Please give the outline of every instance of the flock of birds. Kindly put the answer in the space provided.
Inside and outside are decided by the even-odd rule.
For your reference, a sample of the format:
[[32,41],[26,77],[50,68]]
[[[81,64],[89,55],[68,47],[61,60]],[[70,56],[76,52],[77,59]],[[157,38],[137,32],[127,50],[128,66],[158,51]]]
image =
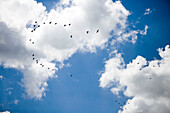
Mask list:
[[[126,102],[122,103],[122,104],[116,100],[115,99],[115,104],[116,102],[118,106],[119,105],[121,107],[123,107],[123,103],[125,106]],[[127,104],[129,104],[128,102]],[[124,109],[126,109],[125,107]]]
[[[33,60],[37,63],[35,64],[40,64],[41,67],[45,67],[45,65],[44,64],[39,62],[39,60],[35,58],[35,54],[33,52],[32,57],[33,57],[32,60]],[[41,27],[40,26],[36,20],[34,25],[33,26],[33,30],[32,28],[31,32],[35,32],[37,28]],[[52,21],[49,22],[45,23],[47,22],[43,22],[43,24],[52,24]],[[34,40],[33,42],[32,39],[29,39],[29,41],[33,44],[35,44]],[[99,29],[97,29],[96,33],[99,33]],[[86,34],[89,34],[89,32],[87,29]],[[50,70],[50,67],[47,66],[47,69]],[[64,27],[66,27],[67,25],[68,24],[64,24]],[[73,38],[72,34],[71,36],[70,34],[70,38]],[[70,26],[71,26],[71,23],[69,23],[68,26]],[[57,25],[56,21],[54,24],[55,25]],[[53,71],[56,69],[51,69]],[[71,78],[73,75],[70,75]]]
[[[39,64],[41,65],[40,66],[44,67],[46,66],[42,63],[39,63],[39,60],[37,59],[35,59],[35,54],[32,54],[32,58],[33,56],[32,60],[35,60],[36,63]],[[39,26],[36,20],[35,23],[37,25],[33,25],[34,29],[33,27],[33,30],[30,31],[33,32],[38,28],[41,26],[40,25]],[[115,99],[115,103],[116,103],[121,107],[123,107],[123,103],[125,106],[126,102],[122,103],[121,103],[116,100]],[[33,42],[31,43],[34,44],[34,42],[30,39],[28,40]],[[89,34],[89,31],[86,31],[86,34]],[[95,32],[98,33],[99,33],[99,29]],[[71,36],[70,34],[70,38],[73,38],[72,34]],[[67,25],[65,23],[64,26],[65,28]],[[47,67],[48,70],[50,70],[50,67]],[[68,24],[69,27],[70,25],[71,27],[71,22],[70,24]],[[43,22],[43,24],[48,24],[44,22]],[[52,22],[47,23],[50,24],[52,24]],[[54,23],[54,25],[57,25],[57,23]],[[51,69],[53,71],[56,69]],[[148,79],[153,79],[151,77]],[[73,75],[70,75],[71,78]],[[139,63],[140,62],[136,63],[139,64]],[[147,66],[149,66],[148,64]],[[154,65],[153,67],[155,67]],[[141,68],[140,70],[142,70]],[[127,104],[129,104],[128,102]],[[125,107],[124,109],[126,109]]]
[[[138,62],[137,64],[139,65],[141,63]],[[153,79],[151,77],[148,79]],[[149,65],[146,65],[147,68]],[[152,66],[155,67],[155,65]],[[159,64],[158,66],[160,67]],[[140,71],[142,70],[141,68]]]

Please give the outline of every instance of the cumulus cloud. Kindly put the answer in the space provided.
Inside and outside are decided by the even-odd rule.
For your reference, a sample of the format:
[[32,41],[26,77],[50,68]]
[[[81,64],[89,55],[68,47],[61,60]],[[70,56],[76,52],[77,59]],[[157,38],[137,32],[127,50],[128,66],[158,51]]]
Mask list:
[[[169,113],[170,111],[170,107],[169,109],[170,103],[170,91],[169,87],[170,83],[170,72],[169,68],[170,64],[170,49],[168,44],[163,51],[163,49],[158,49],[160,57],[163,59],[159,60],[156,60],[148,61],[144,58],[141,56],[136,56],[138,57],[128,64],[125,64],[123,59],[120,54],[116,54],[116,56],[106,61],[105,67],[105,71],[102,75],[100,79],[100,87],[106,88],[104,87],[110,88],[113,93],[119,95],[119,91],[123,91],[124,95],[128,97],[132,97],[134,98],[128,100],[129,105],[128,103],[124,106],[123,107],[123,111],[119,111],[119,113],[138,113],[136,112],[145,113]],[[116,85],[115,87],[112,85]]]
[[[54,77],[55,73],[60,67],[56,67],[53,61],[61,63],[62,65],[65,60],[69,58],[78,51],[81,52],[95,52],[98,47],[102,49],[106,46],[105,45],[110,38],[114,37],[114,42],[119,41],[117,42],[129,41],[134,43],[137,38],[136,34],[140,32],[137,30],[129,30],[128,28],[127,19],[130,14],[128,10],[122,5],[120,1],[113,2],[109,0],[67,0],[62,0],[56,3],[56,7],[48,12],[46,12],[46,8],[42,4],[37,2],[33,0],[7,0],[3,1],[0,1],[0,5],[1,9],[0,14],[0,26],[1,24],[0,33],[0,53],[1,51],[0,60],[0,64],[7,68],[13,68],[18,69],[23,72],[23,76],[22,82],[26,92],[28,96],[32,98],[36,98],[40,99],[45,93],[46,88],[48,85],[47,83],[48,79]],[[35,25],[41,25],[33,32],[31,32],[35,21],[39,22]],[[35,55],[35,60],[38,60],[38,64],[34,61],[32,61],[32,56],[33,52]],[[40,62],[44,64],[44,67],[39,66]],[[33,44],[29,41],[30,39],[35,43]],[[88,29],[89,34],[85,34]],[[95,32],[99,29],[99,33]],[[50,70],[55,68],[55,71]],[[52,22],[51,25],[47,23]],[[71,23],[71,26],[68,25]],[[69,36],[72,35],[72,38]],[[66,26],[64,27],[64,23]]]

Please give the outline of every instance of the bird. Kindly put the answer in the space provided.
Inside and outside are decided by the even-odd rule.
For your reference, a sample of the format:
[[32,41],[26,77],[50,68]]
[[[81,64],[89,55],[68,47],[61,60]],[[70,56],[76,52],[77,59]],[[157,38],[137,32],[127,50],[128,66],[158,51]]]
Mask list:
[[46,22],[42,23],[45,24],[45,23]]
[[57,24],[56,22],[55,25]]
[[70,75],[71,77],[73,76],[71,75]]
[[99,28],[96,32],[97,34],[99,32]]
[[40,27],[40,25],[37,26]]
[[34,56],[34,54],[31,55]]
[[32,25],[35,27],[36,27],[36,25]]
[[34,42],[31,43],[34,44]]
[[37,21],[34,22],[37,23]]
[[66,26],[64,23],[64,28]]
[[44,65],[41,66],[44,67]]
[[54,69],[51,70],[54,71]]
[[154,64],[153,67],[155,67]]
[[72,38],[72,35],[69,36]]
[[140,62],[136,63],[139,64],[139,63]]
[[30,31],[33,32],[33,31],[34,30]]
[[150,79],[151,79],[151,78],[150,77]]
[[39,64],[42,65],[42,64],[43,63]]
[[48,69],[50,69],[49,66]]
[[34,57],[33,60],[35,59]]
[[68,25],[71,26],[71,23]]
[[51,24],[51,22],[48,23]]
[[32,39],[28,40],[31,41],[31,40]]
[[115,102],[117,102],[116,100]]
[[36,30],[35,28],[34,31]]
[[87,35],[89,32],[90,31],[87,31]]

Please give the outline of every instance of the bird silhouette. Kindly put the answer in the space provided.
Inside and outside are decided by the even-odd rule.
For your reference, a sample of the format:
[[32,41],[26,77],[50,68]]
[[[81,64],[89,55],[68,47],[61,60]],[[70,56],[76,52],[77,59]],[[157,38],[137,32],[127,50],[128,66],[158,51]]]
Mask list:
[[68,25],[71,26],[71,23]]
[[34,57],[33,60],[35,59]]
[[34,56],[34,54],[31,55]]
[[50,69],[49,66],[48,69]]
[[37,26],[40,27],[40,25]]
[[64,28],[66,26],[64,23]]
[[50,25],[52,22],[49,22]]
[[55,25],[57,24],[56,22]]
[[28,40],[31,41],[31,39]]
[[34,42],[31,43],[34,44]]
[[96,32],[97,34],[99,32],[99,28]]
[[36,27],[36,25],[32,25],[35,27]]
[[72,38],[72,35],[69,36]]
[[71,77],[73,76],[71,75],[70,75]]
[[87,35],[89,32],[90,31],[87,31]]
[[33,32],[33,31],[34,30],[30,31]]
[[42,23],[45,24],[45,23],[46,22]]
[[37,23],[37,21],[34,22]]

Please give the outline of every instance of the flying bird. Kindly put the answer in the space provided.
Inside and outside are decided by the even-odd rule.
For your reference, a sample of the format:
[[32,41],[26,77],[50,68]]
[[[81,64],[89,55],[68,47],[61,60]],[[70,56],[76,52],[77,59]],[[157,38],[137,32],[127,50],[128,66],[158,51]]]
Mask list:
[[36,27],[36,25],[32,25],[35,27]]
[[68,25],[71,26],[71,23]]
[[64,27],[66,26],[65,24]]
[[70,75],[71,77],[73,76],[71,75]]
[[51,24],[51,22],[48,23]]
[[90,31],[87,31],[87,35],[89,32]]
[[32,39],[28,40],[31,41],[31,40]]
[[34,42],[31,43],[34,44]]
[[31,55],[34,56],[34,54]]
[[40,25],[37,26],[40,27]]
[[30,31],[33,32],[33,31],[34,30]]
[[34,57],[33,60],[35,59]]
[[45,24],[45,23],[46,22],[42,23]]
[[72,35],[69,36],[72,38]]
[[48,69],[50,69],[49,66]]
[[56,22],[55,25],[57,24]]
[[99,32],[99,28],[96,32],[97,34]]
[[37,21],[34,22],[37,23]]

